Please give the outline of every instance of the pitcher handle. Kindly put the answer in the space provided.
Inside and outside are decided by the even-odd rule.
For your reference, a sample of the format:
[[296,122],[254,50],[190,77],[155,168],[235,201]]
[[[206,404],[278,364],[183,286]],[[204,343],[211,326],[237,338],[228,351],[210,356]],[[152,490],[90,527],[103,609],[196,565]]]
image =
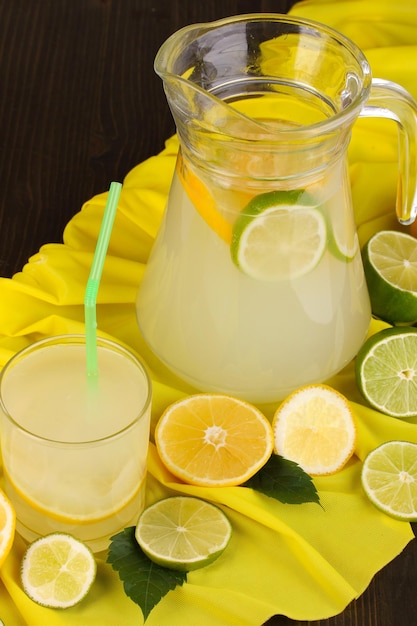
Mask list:
[[393,120],[397,123],[398,131],[398,145],[399,155],[398,159],[399,171],[396,205],[396,212],[399,222],[405,225],[414,222],[417,214],[417,104],[409,92],[399,85],[390,81],[381,79],[373,79],[370,95],[366,105],[360,113],[360,117],[381,117]]

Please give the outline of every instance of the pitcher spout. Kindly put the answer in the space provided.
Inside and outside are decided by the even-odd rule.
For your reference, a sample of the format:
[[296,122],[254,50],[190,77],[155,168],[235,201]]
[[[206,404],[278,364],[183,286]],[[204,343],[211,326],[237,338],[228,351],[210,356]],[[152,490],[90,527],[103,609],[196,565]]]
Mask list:
[[[325,28],[321,37],[317,37],[317,31],[303,21],[275,14],[271,15],[245,15],[184,28],[170,37],[161,48],[155,60],[155,70],[163,80],[164,87],[181,142],[182,149],[214,171],[226,162],[231,176],[241,174],[242,163],[247,163],[249,169],[244,174],[269,180],[275,178],[295,178],[301,175],[321,171],[344,152],[349,139],[351,127],[368,95],[370,80],[369,66],[360,51],[349,41],[338,49],[332,47],[332,30]],[[356,65],[349,63],[349,72],[342,71],[348,56],[356,59]]]

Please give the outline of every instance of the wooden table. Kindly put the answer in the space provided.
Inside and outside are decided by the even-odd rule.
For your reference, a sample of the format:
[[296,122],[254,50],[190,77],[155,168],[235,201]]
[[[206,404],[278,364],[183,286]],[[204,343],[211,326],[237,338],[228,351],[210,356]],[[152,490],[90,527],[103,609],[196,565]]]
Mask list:
[[[0,80],[1,84],[0,117],[0,276],[11,277],[43,243],[60,242],[64,226],[91,195],[107,190],[111,180],[121,180],[132,167],[162,149],[164,142],[174,131],[174,125],[164,96],[161,81],[153,72],[153,60],[160,45],[172,32],[185,25],[240,13],[261,12],[285,12],[295,2],[280,0],[0,0]],[[366,592],[339,616],[314,622],[294,621],[278,615],[268,622],[269,626],[316,624],[320,626],[414,626],[417,622],[417,546],[414,540],[398,558],[377,575]]]

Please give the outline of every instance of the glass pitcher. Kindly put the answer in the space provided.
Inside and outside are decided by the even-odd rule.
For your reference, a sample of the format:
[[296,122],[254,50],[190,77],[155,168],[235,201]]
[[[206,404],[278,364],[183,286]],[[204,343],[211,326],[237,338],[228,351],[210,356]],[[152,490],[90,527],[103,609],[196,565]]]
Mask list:
[[347,149],[353,123],[360,116],[384,117],[397,121],[399,141],[399,177],[398,220],[407,225],[416,215],[416,105],[404,88],[385,80],[372,80],[369,64],[355,44],[326,26],[290,16],[257,14],[239,16],[184,28],[170,37],[158,52],[154,67],[163,80],[165,92],[177,126],[180,148],[165,215],[153,248],[138,295],[137,308],[139,327],[152,351],[173,372],[198,390],[231,394],[258,403],[278,401],[300,385],[324,381],[339,371],[355,356],[367,334],[371,313],[352,208],[347,163]]

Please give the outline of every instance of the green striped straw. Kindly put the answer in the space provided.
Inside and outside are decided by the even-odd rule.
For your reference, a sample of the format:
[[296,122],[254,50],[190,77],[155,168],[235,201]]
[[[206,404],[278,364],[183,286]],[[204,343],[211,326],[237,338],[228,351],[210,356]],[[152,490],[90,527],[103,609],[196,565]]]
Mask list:
[[122,185],[117,182],[112,182],[109,191],[95,251],[91,268],[85,292],[84,301],[86,346],[86,356],[87,376],[90,380],[98,377],[97,336],[96,331],[97,327],[96,308],[96,301],[105,259],[108,247]]

